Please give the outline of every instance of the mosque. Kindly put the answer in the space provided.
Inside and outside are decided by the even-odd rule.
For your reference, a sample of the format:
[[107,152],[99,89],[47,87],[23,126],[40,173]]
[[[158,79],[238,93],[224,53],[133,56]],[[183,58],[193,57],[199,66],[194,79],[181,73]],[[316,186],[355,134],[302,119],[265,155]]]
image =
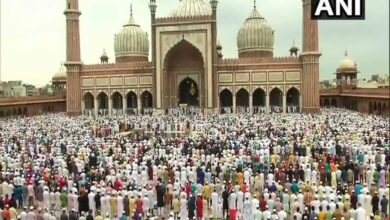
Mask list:
[[318,23],[310,18],[311,0],[302,0],[303,12],[303,31],[302,53],[294,43],[288,57],[274,57],[274,40],[276,32],[258,10],[255,3],[253,9],[237,33],[238,58],[231,59],[222,57],[222,47],[218,41],[217,24],[218,0],[210,0],[209,4],[202,0],[180,0],[175,10],[167,17],[155,17],[158,6],[156,0],[150,0],[149,4],[151,20],[151,37],[137,23],[131,11],[129,19],[120,32],[115,34],[114,44],[115,62],[110,63],[107,54],[103,53],[98,64],[86,65],[81,62],[80,46],[79,20],[81,13],[77,0],[66,0],[66,56],[65,68],[55,75],[58,79],[57,88],[66,88],[66,108],[69,115],[94,114],[152,113],[157,114],[164,113],[167,109],[197,107],[205,112],[246,112],[250,113],[275,111],[284,112],[291,110],[309,113],[320,112],[319,56]]

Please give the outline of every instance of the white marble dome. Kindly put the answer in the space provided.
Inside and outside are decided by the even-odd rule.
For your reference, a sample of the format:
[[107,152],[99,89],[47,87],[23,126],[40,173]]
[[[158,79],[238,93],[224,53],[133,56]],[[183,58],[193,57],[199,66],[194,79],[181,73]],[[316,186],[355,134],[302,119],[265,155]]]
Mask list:
[[252,12],[250,16],[246,19],[243,25],[239,31],[237,37],[237,45],[239,53],[246,52],[255,52],[260,51],[269,52],[273,52],[274,46],[274,31],[270,25],[266,21],[255,7]]
[[124,25],[122,29],[119,33],[115,35],[114,45],[114,49],[116,58],[137,56],[140,57],[148,57],[149,51],[149,41],[147,32],[144,32],[138,24],[134,20],[133,16],[131,15],[128,24]]
[[356,65],[353,59],[352,59],[346,55],[345,55],[342,61],[340,62],[339,69],[349,69],[356,68]]
[[207,3],[202,0],[181,0],[177,9],[172,12],[170,16],[173,17],[187,17],[204,16],[211,15],[212,13],[211,6]]
[[53,75],[52,80],[53,81],[66,81],[67,76],[66,74],[66,70],[62,65],[59,70]]

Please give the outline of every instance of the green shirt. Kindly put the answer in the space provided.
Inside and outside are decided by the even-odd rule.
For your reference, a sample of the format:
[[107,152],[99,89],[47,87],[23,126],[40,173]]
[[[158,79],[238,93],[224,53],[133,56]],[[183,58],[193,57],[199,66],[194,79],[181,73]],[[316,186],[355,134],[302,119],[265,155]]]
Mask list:
[[63,208],[67,207],[68,203],[68,199],[67,194],[63,192],[62,194],[61,192],[60,199],[61,203],[61,207]]
[[326,212],[326,220],[332,220],[333,217],[333,213],[331,211],[327,211],[329,212]]

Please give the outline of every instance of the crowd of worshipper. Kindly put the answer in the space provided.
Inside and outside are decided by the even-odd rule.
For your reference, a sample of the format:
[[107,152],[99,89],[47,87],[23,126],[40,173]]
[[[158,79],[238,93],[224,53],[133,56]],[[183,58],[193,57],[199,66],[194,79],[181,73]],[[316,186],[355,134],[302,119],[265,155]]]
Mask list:
[[111,116],[92,117],[86,116],[69,117],[63,114],[52,114],[30,117],[0,118],[0,220],[77,220],[181,219],[282,220],[346,220],[389,219],[389,124],[387,118],[340,109],[322,109],[321,114],[203,114],[192,112],[191,116],[184,114]]

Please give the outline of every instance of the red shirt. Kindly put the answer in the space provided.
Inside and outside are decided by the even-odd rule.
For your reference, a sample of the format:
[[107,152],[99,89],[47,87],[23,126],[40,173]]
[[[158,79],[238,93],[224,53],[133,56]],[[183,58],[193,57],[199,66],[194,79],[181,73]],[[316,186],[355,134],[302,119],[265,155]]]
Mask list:
[[260,209],[262,212],[266,211],[267,201],[264,199],[263,198],[260,202]]
[[196,204],[197,210],[196,208],[197,213],[197,217],[202,218],[203,216],[203,199],[201,197],[197,197],[199,198],[196,200]]
[[136,203],[136,213],[137,215],[136,214],[137,218],[139,214],[142,213],[143,213],[143,200],[140,198],[138,198],[135,203]]
[[11,215],[8,209],[4,209],[3,214],[2,212],[3,216],[3,219],[6,220],[11,220]]
[[248,188],[246,184],[242,184],[242,192],[245,193],[248,191]]
[[116,180],[114,183],[114,188],[118,191],[121,189],[122,185],[120,181],[121,180]]

